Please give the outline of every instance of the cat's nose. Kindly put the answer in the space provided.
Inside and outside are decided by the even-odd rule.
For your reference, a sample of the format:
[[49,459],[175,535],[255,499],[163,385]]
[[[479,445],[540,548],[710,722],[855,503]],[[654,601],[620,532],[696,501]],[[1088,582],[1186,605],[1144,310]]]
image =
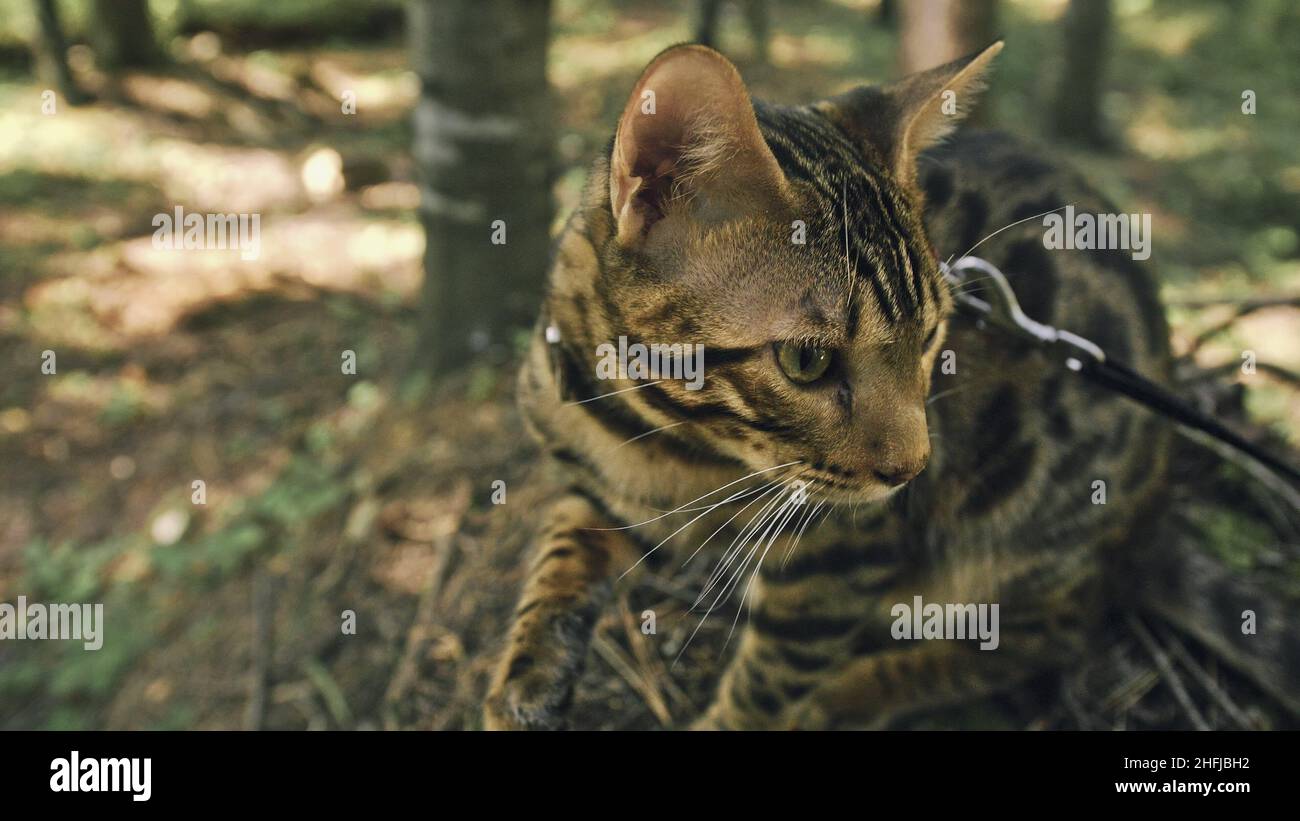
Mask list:
[[924,468],[928,462],[928,456],[907,465],[884,465],[875,469],[873,473],[876,479],[890,487],[896,487],[914,479]]
[[872,426],[861,454],[860,468],[863,476],[870,476],[887,487],[897,487],[915,478],[926,466],[931,455],[930,442],[924,408],[919,402],[914,406],[895,403],[895,407],[883,409],[870,419]]

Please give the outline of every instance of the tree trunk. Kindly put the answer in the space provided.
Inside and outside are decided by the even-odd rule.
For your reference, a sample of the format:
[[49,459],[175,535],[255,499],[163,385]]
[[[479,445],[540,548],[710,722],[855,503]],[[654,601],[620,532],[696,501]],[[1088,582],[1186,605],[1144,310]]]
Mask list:
[[543,288],[549,252],[553,204],[552,103],[546,77],[546,57],[549,34],[550,0],[419,0],[409,5],[412,61],[422,86],[414,117],[414,151],[421,189],[420,217],[426,234],[418,362],[435,374],[458,367],[477,354],[507,355],[514,331],[533,322]]
[[910,0],[898,5],[897,12],[901,25],[901,39],[899,56],[900,70],[904,75],[935,67],[983,49],[996,40],[996,0]]
[[694,18],[693,22],[694,36],[694,42],[717,49],[717,32],[719,16],[721,11],[722,0],[696,0],[694,7]]
[[37,50],[38,74],[43,80],[53,83],[67,102],[71,105],[78,105],[87,101],[87,97],[77,86],[71,74],[67,60],[67,47],[55,0],[35,0],[35,9],[39,24],[39,46]]
[[1106,129],[1102,120],[1100,103],[1111,24],[1111,0],[1071,0],[1063,17],[1064,39],[1064,60],[1050,127],[1059,136],[1092,145],[1104,145],[1108,142]]
[[876,22],[883,27],[888,28],[896,28],[898,23],[899,12],[897,0],[881,0],[877,12]]
[[91,0],[89,34],[98,64],[106,70],[154,66],[164,62],[164,56],[154,37],[147,0]]
[[[754,55],[756,62],[767,64],[770,39],[770,13],[767,0],[742,0],[742,9],[754,43]],[[722,0],[696,0],[694,7],[693,32],[695,42],[720,50],[718,31],[719,18],[722,11]]]
[[[935,67],[986,48],[997,39],[997,0],[908,0],[897,5],[900,33],[899,66],[901,73],[905,75]],[[992,101],[989,93],[983,93],[981,105],[975,107],[965,122],[978,125],[988,124]]]

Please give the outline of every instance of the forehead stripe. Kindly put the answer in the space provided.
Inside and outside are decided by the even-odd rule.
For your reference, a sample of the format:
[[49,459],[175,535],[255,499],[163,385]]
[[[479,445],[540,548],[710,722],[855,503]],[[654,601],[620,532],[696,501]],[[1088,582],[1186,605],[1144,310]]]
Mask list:
[[906,242],[900,236],[898,240],[899,248],[899,256],[906,270],[905,280],[907,284],[909,297],[913,306],[919,307],[922,302],[921,295],[919,291],[920,284],[909,254]]
[[877,250],[868,246],[866,256],[869,268],[867,278],[876,294],[878,302],[886,312],[890,323],[896,323],[899,318],[899,311],[892,293],[886,286],[887,280],[883,273],[885,267],[879,258]]
[[[890,322],[897,322],[906,306],[900,306],[897,294],[901,289],[897,274],[890,276],[890,260],[885,259],[879,244],[868,242],[868,230],[865,224],[869,209],[858,209],[854,224],[857,230],[851,232],[855,254],[858,259],[867,258],[870,263],[870,275],[874,283],[879,280],[879,289],[888,295],[882,301],[887,308]],[[862,192],[863,180],[853,179],[854,201],[860,202],[866,199]],[[887,226],[877,225],[878,234],[888,234]],[[893,256],[892,245],[885,243],[883,248]],[[893,259],[893,271],[898,272],[897,261]]]
[[[823,213],[814,216],[823,235],[836,238],[843,254],[843,237],[847,225],[850,268],[854,275],[865,275],[881,312],[892,325],[902,317],[914,315],[933,290],[933,283],[923,282],[924,271],[899,212],[903,207],[897,192],[873,176],[859,149],[821,113],[809,108],[780,108],[755,102],[761,132],[786,175],[809,186]],[[844,214],[844,197],[860,206]]]
[[[894,237],[887,237],[884,243],[889,249],[891,256],[895,255],[894,243],[888,240],[896,238],[906,246],[907,234],[902,231],[894,211],[887,205],[884,194],[877,185],[875,180],[868,176],[865,181],[870,188],[873,197],[886,225],[881,227],[888,233],[892,233]],[[897,290],[903,291],[902,287],[911,271],[901,264],[901,260],[896,261],[900,264],[895,265]],[[914,301],[906,307],[909,315],[914,312],[919,305],[919,301]],[[908,287],[912,294],[916,293],[915,288]]]

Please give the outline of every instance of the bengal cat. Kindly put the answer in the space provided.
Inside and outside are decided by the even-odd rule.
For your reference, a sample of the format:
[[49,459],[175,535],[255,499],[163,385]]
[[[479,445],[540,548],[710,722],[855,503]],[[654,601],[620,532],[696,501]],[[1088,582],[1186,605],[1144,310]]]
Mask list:
[[[1073,202],[1076,210],[1111,211],[1081,181],[1007,136],[959,136],[937,149],[976,93],[1000,42],[981,53],[883,87],[865,87],[809,105],[788,108],[752,100],[732,64],[701,45],[672,47],[649,64],[632,93],[607,152],[595,162],[584,198],[559,240],[544,307],[519,382],[520,407],[545,453],[556,494],[538,531],[532,564],[484,711],[488,728],[560,728],[596,619],[615,584],[703,549],[718,564],[700,602],[745,597],[737,648],[697,728],[816,728],[881,726],[901,715],[993,692],[1078,658],[1096,613],[1108,551],[1120,545],[1162,484],[1167,438],[1163,424],[1130,403],[1095,389],[1024,345],[983,333],[957,314],[938,259],[959,256],[993,233],[977,250],[1006,273],[1031,317],[1081,333],[1149,375],[1168,371],[1167,331],[1154,281],[1122,251],[1046,251],[1040,214]],[[705,381],[698,391],[663,369],[652,378],[596,378],[597,348],[623,337],[633,343],[704,344]],[[897,605],[998,604],[997,649],[980,649],[979,639],[911,641],[895,638]]]

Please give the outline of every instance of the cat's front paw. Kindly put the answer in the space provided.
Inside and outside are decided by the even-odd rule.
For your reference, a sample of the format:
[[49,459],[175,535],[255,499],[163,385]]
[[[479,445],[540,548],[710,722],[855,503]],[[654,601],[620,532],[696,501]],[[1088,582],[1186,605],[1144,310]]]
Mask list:
[[815,692],[788,708],[782,716],[784,729],[804,731],[852,730],[880,730],[888,727],[897,714],[882,710],[868,697],[850,704],[845,704],[841,694],[829,695]]
[[572,685],[564,686],[539,673],[527,673],[491,689],[484,705],[484,728],[490,730],[565,730],[568,725],[565,715],[571,698]]
[[558,651],[552,646],[536,646],[529,649],[516,648],[509,658],[503,661],[501,673],[490,689],[484,705],[484,728],[491,730],[558,730],[567,728],[566,713],[571,702],[577,671],[570,654]]
[[528,730],[564,730],[566,726],[562,710],[552,703],[549,697],[539,694],[536,686],[525,681],[507,683],[489,693],[484,705],[483,719],[485,729],[495,731]]
[[821,731],[833,729],[834,722],[830,711],[814,697],[809,697],[791,707],[787,712],[784,723],[785,729],[803,731]]

